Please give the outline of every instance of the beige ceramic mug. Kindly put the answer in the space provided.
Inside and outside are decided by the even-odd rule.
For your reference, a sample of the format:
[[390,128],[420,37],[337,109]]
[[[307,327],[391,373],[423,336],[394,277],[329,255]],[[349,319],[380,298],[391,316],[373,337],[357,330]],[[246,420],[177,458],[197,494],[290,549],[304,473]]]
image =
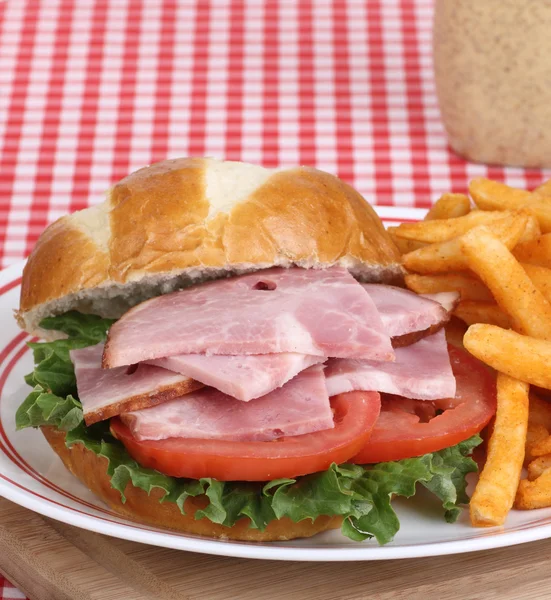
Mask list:
[[459,154],[472,161],[495,164],[535,167],[551,167],[551,0],[435,0],[433,44],[435,77],[441,114],[452,148]]

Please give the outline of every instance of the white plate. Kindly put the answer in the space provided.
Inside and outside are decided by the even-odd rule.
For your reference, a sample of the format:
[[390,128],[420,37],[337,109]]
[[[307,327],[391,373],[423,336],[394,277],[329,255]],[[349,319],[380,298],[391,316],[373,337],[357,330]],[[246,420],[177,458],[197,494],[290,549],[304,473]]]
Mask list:
[[[310,539],[278,543],[254,543],[218,541],[137,525],[119,517],[105,506],[65,469],[38,431],[30,429],[15,433],[14,413],[29,391],[22,377],[32,370],[32,356],[24,343],[30,338],[19,330],[12,317],[12,311],[18,304],[22,263],[0,273],[0,495],[27,508],[66,523],[112,536],[153,545],[211,554],[264,559],[337,561],[395,559],[468,552],[511,545],[551,537],[551,510],[512,512],[504,528],[476,529],[469,526],[466,511],[458,523],[451,525],[444,522],[441,510],[430,496],[417,497],[410,501],[395,501],[402,528],[392,543],[380,548],[374,541],[358,543],[349,540],[336,531],[324,533]],[[379,211],[388,220],[418,218],[417,211],[386,208]]]

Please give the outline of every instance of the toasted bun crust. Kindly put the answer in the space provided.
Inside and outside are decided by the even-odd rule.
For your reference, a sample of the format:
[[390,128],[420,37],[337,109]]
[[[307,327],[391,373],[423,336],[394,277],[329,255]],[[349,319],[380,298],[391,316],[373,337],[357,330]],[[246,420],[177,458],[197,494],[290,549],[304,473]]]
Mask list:
[[46,336],[37,326],[42,318],[74,309],[107,317],[119,317],[131,306],[151,297],[208,279],[275,266],[322,268],[337,264],[346,267],[360,280],[400,284],[403,273],[398,252],[375,212],[359,193],[338,178],[311,168],[273,170],[249,164],[200,158],[183,158],[164,161],[139,170],[117,183],[109,192],[103,204],[63,217],[48,227],[37,242],[24,270],[18,319],[22,328],[34,334]]
[[306,520],[295,523],[285,517],[271,522],[264,532],[249,528],[249,518],[243,518],[232,527],[228,527],[216,524],[205,518],[195,520],[195,512],[207,506],[208,500],[205,495],[187,499],[184,506],[186,514],[182,514],[176,504],[170,502],[160,503],[161,490],[153,490],[151,495],[129,483],[125,491],[126,503],[122,504],[119,492],[112,488],[107,473],[107,459],[100,457],[88,450],[81,444],[74,444],[68,449],[65,444],[65,433],[52,427],[42,427],[42,432],[52,448],[60,457],[67,469],[113,510],[128,519],[148,525],[214,538],[220,538],[247,541],[281,541],[312,536],[320,532],[340,527],[341,517],[319,517],[314,521]]

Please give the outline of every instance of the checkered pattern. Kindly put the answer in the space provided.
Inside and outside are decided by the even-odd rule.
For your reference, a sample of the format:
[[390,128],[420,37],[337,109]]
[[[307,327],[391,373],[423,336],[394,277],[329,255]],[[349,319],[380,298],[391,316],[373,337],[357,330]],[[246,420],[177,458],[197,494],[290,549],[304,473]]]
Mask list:
[[26,600],[26,595],[13,586],[6,580],[0,575],[0,600]]
[[[432,78],[430,43],[432,0],[11,0],[0,2],[0,264],[4,267],[27,255],[45,225],[64,214],[101,201],[106,188],[132,170],[165,157],[205,155],[262,163],[266,166],[308,164],[339,174],[392,217],[395,206],[426,207],[444,191],[465,191],[467,179],[484,174],[520,186],[534,187],[551,174],[535,170],[489,168],[464,162],[449,151],[438,113]],[[4,586],[3,598],[20,597]]]
[[135,168],[168,156],[207,155],[277,165],[311,164],[336,173],[353,184],[373,202],[380,205],[426,207],[446,190],[463,191],[469,177],[487,174],[518,186],[535,186],[545,177],[542,172],[469,165],[449,152],[439,118],[432,78],[430,44],[432,0],[11,0],[0,4],[0,261],[4,267],[27,255],[45,225],[63,214],[101,201],[108,186]]

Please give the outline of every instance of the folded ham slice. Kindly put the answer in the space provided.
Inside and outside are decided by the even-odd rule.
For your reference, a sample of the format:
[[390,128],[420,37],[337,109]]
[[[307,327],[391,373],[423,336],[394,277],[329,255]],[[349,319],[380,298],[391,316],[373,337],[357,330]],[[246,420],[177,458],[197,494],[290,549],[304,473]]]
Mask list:
[[453,312],[457,306],[460,300],[460,293],[455,291],[448,292],[441,292],[430,294],[422,294],[423,297],[437,302],[442,305],[445,310],[449,313]]
[[392,338],[413,332],[426,329],[433,325],[446,322],[449,318],[448,311],[437,301],[417,294],[408,290],[392,286],[380,284],[361,284],[372,299],[380,315],[386,331]]
[[309,355],[393,360],[394,356],[390,341],[373,301],[346,269],[334,267],[322,270],[295,268],[275,268],[238,277],[215,281],[151,299],[133,308],[110,328],[103,358],[103,367],[111,368],[181,354],[215,354],[238,355],[295,352]]
[[264,395],[280,387],[299,373],[310,366],[324,362],[327,358],[323,357],[294,353],[271,354],[242,356],[222,355],[213,355],[209,356],[196,354],[182,355],[151,360],[146,363],[180,373],[242,401],[249,401]]
[[285,436],[294,436],[335,427],[321,366],[314,366],[302,372],[282,387],[249,403],[238,401],[210,387],[148,409],[122,414],[121,418],[138,440],[155,440],[176,437],[226,440],[233,441],[269,441]]
[[459,300],[459,294],[455,292],[436,294],[431,297],[419,295],[411,291],[396,287],[380,284],[362,284],[372,299],[381,317],[385,329],[392,339],[392,343],[395,348],[410,345],[425,337],[431,335],[443,327],[451,317],[451,312]]
[[103,351],[103,343],[98,345],[69,351],[74,366],[78,395],[83,407],[84,421],[89,425],[124,412],[155,405],[203,387],[202,384],[178,373],[154,366],[140,365],[131,369],[124,367],[107,370],[100,368]]
[[415,399],[430,400],[455,397],[456,383],[452,370],[448,353],[445,332],[442,330],[409,346],[395,349],[396,359],[394,363],[363,360],[333,359],[329,361],[325,371],[327,389],[330,396],[351,391],[375,391],[388,393]]

